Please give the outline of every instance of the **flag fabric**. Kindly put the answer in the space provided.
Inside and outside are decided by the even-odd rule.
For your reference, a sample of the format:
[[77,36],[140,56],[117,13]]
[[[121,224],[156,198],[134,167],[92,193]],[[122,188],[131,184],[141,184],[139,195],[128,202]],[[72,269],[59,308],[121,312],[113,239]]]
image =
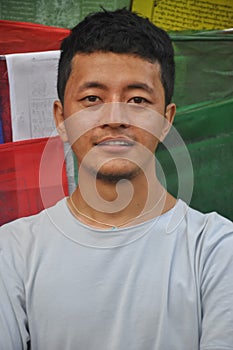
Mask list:
[[43,138],[7,143],[0,145],[0,225],[21,217],[35,214],[39,212],[43,209],[52,206],[59,200],[68,194],[68,185],[64,157],[64,151],[63,144],[59,137],[53,137],[51,138]]
[[68,184],[64,159],[64,151],[63,144],[58,137],[40,138],[22,141],[12,142],[12,131],[11,118],[8,75],[6,63],[4,55],[8,54],[32,52],[55,50],[59,50],[61,42],[69,33],[70,29],[59,28],[32,23],[4,20],[0,20],[0,30],[1,34],[0,41],[0,59],[0,107],[2,127],[2,135],[0,142],[5,141],[0,146],[0,225],[21,217],[35,214],[43,209],[53,205],[60,199],[68,194]]
[[69,29],[43,25],[34,23],[4,20],[0,20],[0,30],[1,34],[0,41],[0,55],[4,55],[8,54],[17,53],[36,52],[40,51],[59,50],[61,42],[63,38],[69,35],[70,31]]
[[2,125],[4,143],[12,141],[11,116],[10,105],[9,88],[8,75],[6,63],[4,56],[8,54],[23,53],[43,51],[59,50],[61,42],[70,32],[70,30],[65,28],[61,28],[26,22],[4,20],[0,20],[0,30],[1,34],[0,39],[0,62],[0,105]]
[[2,130],[3,138],[4,142],[11,142],[12,140],[12,129],[11,120],[10,105],[9,86],[7,68],[5,59],[0,59],[0,111],[0,115],[2,126]]

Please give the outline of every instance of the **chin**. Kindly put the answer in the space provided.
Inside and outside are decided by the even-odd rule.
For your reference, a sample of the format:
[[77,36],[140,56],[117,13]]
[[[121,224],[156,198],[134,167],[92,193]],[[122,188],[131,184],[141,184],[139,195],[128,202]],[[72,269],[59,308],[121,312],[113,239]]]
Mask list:
[[141,171],[140,167],[139,167],[134,163],[130,161],[123,160],[119,161],[114,160],[107,162],[99,168],[97,164],[83,164],[83,168],[84,168],[86,172],[90,174],[96,178],[96,180],[99,180],[110,183],[116,183],[121,180],[131,180],[135,178]]
[[118,181],[125,180],[131,180],[135,178],[138,174],[139,173],[139,169],[129,170],[127,172],[126,168],[124,171],[119,172],[108,171],[110,172],[104,171],[99,171],[96,175],[96,179],[104,182],[111,183],[117,183]]

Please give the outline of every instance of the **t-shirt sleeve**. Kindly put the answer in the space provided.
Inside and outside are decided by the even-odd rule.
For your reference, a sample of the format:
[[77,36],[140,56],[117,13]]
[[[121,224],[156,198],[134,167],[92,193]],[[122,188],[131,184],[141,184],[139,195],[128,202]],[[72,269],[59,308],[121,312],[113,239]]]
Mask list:
[[202,304],[202,323],[200,347],[201,350],[217,350],[233,349],[233,224],[216,214],[210,216],[203,235],[204,239],[200,254],[199,266],[200,280],[200,288]]
[[7,225],[0,228],[0,349],[28,350],[29,334],[27,327],[27,323],[24,286],[23,277],[23,257],[20,251],[20,245],[17,239],[8,227]]

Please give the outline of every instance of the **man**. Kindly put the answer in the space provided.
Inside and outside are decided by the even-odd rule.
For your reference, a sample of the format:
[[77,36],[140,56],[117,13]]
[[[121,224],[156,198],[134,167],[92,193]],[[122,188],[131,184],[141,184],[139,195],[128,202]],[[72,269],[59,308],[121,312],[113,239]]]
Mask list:
[[1,228],[0,241],[0,348],[4,350],[22,350],[30,346],[32,350],[52,349],[160,350],[216,350],[233,349],[233,226],[231,222],[215,213],[204,215],[190,208],[180,199],[176,199],[164,189],[156,177],[154,153],[159,142],[163,140],[171,126],[175,113],[175,104],[171,102],[174,80],[174,63],[172,46],[168,35],[145,19],[124,9],[113,12],[104,11],[90,16],[76,26],[62,44],[58,76],[58,88],[59,100],[54,103],[54,114],[58,130],[64,142],[69,140],[79,165],[79,185],[71,197],[62,199],[57,205],[29,218],[20,219]]

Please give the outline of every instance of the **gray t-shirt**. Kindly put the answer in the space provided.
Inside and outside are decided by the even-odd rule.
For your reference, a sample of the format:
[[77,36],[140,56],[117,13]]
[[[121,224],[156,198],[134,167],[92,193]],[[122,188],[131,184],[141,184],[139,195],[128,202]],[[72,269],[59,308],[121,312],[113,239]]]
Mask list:
[[204,215],[188,207],[183,201],[179,200],[173,209],[157,218],[132,227],[113,230],[98,230],[84,225],[73,217],[63,199],[57,205],[34,216],[20,219],[4,226],[0,230],[0,350],[18,350],[27,349],[27,342],[31,341],[31,350],[208,350],[226,350],[233,349],[233,223],[214,213]]

